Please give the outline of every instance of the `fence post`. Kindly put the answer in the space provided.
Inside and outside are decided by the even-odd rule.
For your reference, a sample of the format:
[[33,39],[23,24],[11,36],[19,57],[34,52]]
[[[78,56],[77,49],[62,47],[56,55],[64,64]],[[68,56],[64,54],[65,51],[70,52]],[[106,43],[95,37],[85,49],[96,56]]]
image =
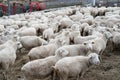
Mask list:
[[96,2],[96,0],[92,0],[92,5],[95,6]]
[[10,0],[7,0],[8,8],[8,14],[7,14],[9,17],[10,13]]

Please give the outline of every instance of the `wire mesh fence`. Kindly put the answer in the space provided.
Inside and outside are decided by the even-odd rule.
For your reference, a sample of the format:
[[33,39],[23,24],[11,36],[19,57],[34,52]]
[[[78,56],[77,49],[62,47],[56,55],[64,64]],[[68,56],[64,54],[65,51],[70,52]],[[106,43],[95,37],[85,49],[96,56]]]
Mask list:
[[[45,2],[47,7],[47,8],[58,7],[67,6],[71,5],[75,5],[88,6],[100,6],[98,5],[104,6],[108,6],[106,7],[111,6],[116,6],[114,5],[119,6],[120,6],[120,0],[53,0]],[[95,3],[95,4],[94,5],[94,3]]]
[[[79,5],[82,6],[93,6],[94,2],[95,4],[95,6],[108,6],[106,7],[111,6],[119,6],[120,8],[120,0],[46,0],[48,1],[43,1],[41,2],[45,3],[46,9],[55,8],[69,6]],[[14,11],[13,6],[14,5],[10,4],[10,12],[8,12],[9,10],[8,11],[8,6],[6,3],[6,14],[5,15],[9,14],[7,13],[14,14],[14,12],[16,13],[15,14],[23,13],[28,11],[30,7],[29,3],[22,3],[24,8],[24,12],[23,9],[20,7],[22,6],[16,5],[16,11],[15,11]],[[3,16],[3,10],[1,9],[1,5],[0,7],[0,17],[2,13]],[[33,6],[34,11],[33,9],[34,12],[36,9],[35,10]]]
[[81,3],[81,1],[79,0],[53,0],[51,1],[46,1],[45,4],[46,2],[46,7],[49,8],[58,7],[67,6],[71,5],[69,6],[76,5],[80,5]]

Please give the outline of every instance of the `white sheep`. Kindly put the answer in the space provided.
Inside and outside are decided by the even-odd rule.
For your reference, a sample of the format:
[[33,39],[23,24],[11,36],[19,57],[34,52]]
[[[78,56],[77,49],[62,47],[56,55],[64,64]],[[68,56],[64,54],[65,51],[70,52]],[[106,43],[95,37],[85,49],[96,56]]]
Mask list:
[[112,36],[111,40],[112,44],[111,50],[113,50],[118,47],[119,47],[120,41],[120,32],[116,31],[119,29],[113,28],[107,28],[107,30],[111,32],[113,36]]
[[82,78],[87,70],[88,70],[91,65],[96,65],[100,64],[99,55],[95,53],[92,53],[87,56],[78,56],[70,57],[66,57],[58,61],[55,65],[54,67],[53,65],[54,71],[54,79],[53,80],[57,79],[56,78],[56,77],[60,79],[61,80],[69,80],[69,77],[76,77],[77,79],[75,80],[80,80],[80,76]]
[[28,55],[30,59],[31,60],[44,58],[50,56],[54,55],[56,50],[61,46],[61,42],[58,38],[55,43],[52,43],[47,45],[43,45],[38,47],[32,48],[28,54]]
[[59,26],[60,30],[64,28],[68,28],[72,26],[73,22],[69,17],[65,17],[61,19],[60,22],[60,28]]
[[53,28],[49,28],[43,31],[43,37],[44,39],[49,41],[49,40],[54,38],[54,33]]
[[84,28],[85,28],[89,26],[89,24],[87,23],[82,23],[80,26],[80,32],[82,37],[84,33],[85,35]]
[[92,25],[94,21],[93,15],[92,17],[90,14],[91,13],[86,13],[85,15],[84,13],[84,18],[79,21],[82,23],[89,23],[87,24]]
[[74,43],[74,38],[78,36],[81,36],[80,31],[71,31],[69,34],[70,38],[70,42],[73,43]]
[[9,67],[14,64],[17,56],[16,57],[16,52],[18,48],[22,48],[21,47],[17,42],[12,40],[8,40],[7,42],[1,45],[0,46],[0,63],[2,67],[5,71],[5,74],[3,71],[3,75],[5,76],[6,79],[6,73]]
[[90,32],[93,28],[90,26],[85,26],[83,32],[82,36],[83,35],[84,36],[88,36]]
[[24,80],[29,80],[38,79],[42,79],[47,77],[53,74],[53,70],[52,66],[54,66],[57,61],[62,58],[67,56],[69,54],[63,50],[63,52],[61,49],[60,53],[61,51],[61,54],[57,54],[54,56],[50,56],[43,59],[39,59],[31,61],[25,64],[21,69],[21,70],[24,74]]
[[88,41],[96,38],[96,36],[92,35],[88,35],[90,36],[76,36],[73,41],[75,45],[76,44],[81,44],[85,42],[86,41]]
[[92,8],[91,11],[91,15],[95,17],[98,15],[98,8]]
[[112,41],[114,46],[112,46],[116,48],[119,47],[120,43],[120,32],[114,32],[113,35]]
[[[37,33],[37,34],[42,35],[43,35],[43,32],[44,30],[49,28],[47,23],[41,23],[37,24],[32,24],[32,26],[36,29]],[[37,25],[37,26],[36,27],[36,25]]]
[[74,31],[79,31],[80,29],[80,24],[81,26],[80,22],[78,25],[78,23],[74,23],[73,25],[72,23],[71,29]]
[[70,16],[70,18],[74,21],[79,21],[83,18],[83,14],[78,11],[76,11],[76,14]]
[[106,42],[101,38],[97,38],[99,37],[95,38],[95,39],[84,42],[83,44],[87,46],[86,47],[94,52],[95,52],[100,55],[102,54],[106,47]]
[[18,30],[18,33],[16,33],[20,36],[36,36],[37,34],[36,29],[34,28],[25,28],[27,29]]
[[29,49],[39,46],[48,44],[48,42],[41,38],[37,36],[22,36],[24,37],[20,37],[20,39],[19,39],[24,48],[29,50]]
[[55,37],[55,39],[59,39],[60,40],[62,45],[69,45],[70,43],[70,38],[69,34],[70,36],[69,31],[64,30],[66,31],[63,30],[61,34]]
[[81,44],[75,44],[71,45],[65,45],[61,47],[60,47],[56,50],[56,54],[59,53],[60,50],[64,50],[68,51],[69,55],[68,53],[68,56],[72,56],[83,55],[87,55],[89,51],[90,52],[91,51],[89,47],[89,45]]
[[5,29],[4,25],[0,25],[0,33],[4,31],[5,31]]

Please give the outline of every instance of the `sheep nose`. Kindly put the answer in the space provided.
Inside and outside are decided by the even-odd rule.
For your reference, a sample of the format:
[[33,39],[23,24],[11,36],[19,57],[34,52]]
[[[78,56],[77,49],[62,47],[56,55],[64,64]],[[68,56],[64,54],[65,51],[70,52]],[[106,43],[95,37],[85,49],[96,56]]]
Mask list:
[[99,61],[95,63],[97,64],[95,65],[100,65],[100,61]]
[[88,47],[88,50],[92,50],[92,45],[88,45],[87,49]]

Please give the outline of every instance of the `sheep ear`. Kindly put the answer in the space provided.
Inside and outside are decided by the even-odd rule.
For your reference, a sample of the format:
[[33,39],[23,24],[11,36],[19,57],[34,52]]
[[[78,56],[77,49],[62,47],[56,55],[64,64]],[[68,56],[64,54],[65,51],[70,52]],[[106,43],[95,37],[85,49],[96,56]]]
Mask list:
[[90,63],[93,57],[91,55],[89,59],[90,61]]
[[95,42],[92,42],[92,44],[95,44]]
[[116,31],[115,27],[114,29],[113,27],[113,31]]
[[63,54],[62,52],[62,57],[64,57],[68,55],[70,53],[66,50],[64,50]]
[[53,70],[54,68],[55,70],[55,66],[51,66]]
[[58,39],[58,42],[62,42],[62,39]]
[[110,31],[109,28],[106,28],[106,31]]
[[85,45],[88,43],[83,43]]
[[62,49],[58,52],[62,53],[64,51]]
[[69,34],[69,32],[67,32],[66,31],[65,36],[68,36]]

